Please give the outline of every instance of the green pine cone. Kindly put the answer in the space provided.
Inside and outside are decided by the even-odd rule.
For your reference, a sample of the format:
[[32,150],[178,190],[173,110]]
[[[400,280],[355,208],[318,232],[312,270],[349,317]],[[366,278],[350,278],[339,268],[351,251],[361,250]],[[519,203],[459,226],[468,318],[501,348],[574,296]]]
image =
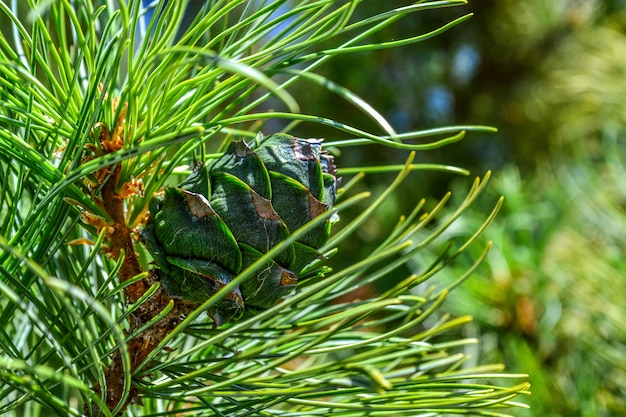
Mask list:
[[[335,167],[332,156],[322,151],[320,139],[298,139],[286,134],[276,134],[257,141],[251,149],[245,142],[233,142],[223,156],[209,164],[199,166],[189,178],[178,187],[166,189],[164,194],[153,199],[150,206],[151,218],[141,234],[160,271],[161,281],[170,296],[196,303],[202,303],[265,253],[307,222],[333,207],[336,191]],[[298,273],[307,265],[321,256],[317,249],[326,242],[330,232],[330,219],[304,235],[257,272],[255,276],[230,292],[210,313],[218,324],[240,317],[244,312],[269,308],[296,286]]]

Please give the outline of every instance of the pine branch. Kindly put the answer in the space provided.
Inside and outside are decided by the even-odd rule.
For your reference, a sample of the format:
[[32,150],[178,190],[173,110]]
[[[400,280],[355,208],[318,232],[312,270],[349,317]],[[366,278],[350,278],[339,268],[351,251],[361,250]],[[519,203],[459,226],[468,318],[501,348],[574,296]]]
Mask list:
[[[454,126],[398,134],[370,104],[313,71],[339,54],[410,45],[462,23],[465,15],[440,28],[397,41],[373,43],[366,40],[404,17],[430,9],[462,5],[465,1],[429,1],[360,18],[355,13],[361,2],[207,1],[187,25],[183,23],[187,2],[155,2],[149,22],[142,19],[147,10],[139,0],[131,0],[114,7],[105,1],[31,3],[29,14],[0,2],[9,29],[0,35],[0,94],[6,105],[0,108],[1,230],[0,266],[1,320],[7,324],[0,334],[0,388],[3,400],[1,412],[62,415],[142,413],[148,416],[202,411],[220,415],[332,414],[353,415],[476,413],[518,405],[512,400],[528,390],[525,383],[503,388],[477,380],[524,377],[499,373],[501,368],[471,366],[466,350],[474,341],[454,335],[470,317],[432,319],[449,292],[424,292],[420,286],[472,246],[498,210],[500,202],[459,248],[448,247],[431,264],[417,268],[382,293],[372,287],[414,259],[468,209],[484,188],[488,177],[476,180],[465,198],[448,218],[440,219],[450,196],[446,196],[427,211],[423,200],[365,257],[330,267],[343,246],[376,215],[414,170],[435,169],[457,174],[467,172],[447,165],[414,163],[415,152],[452,144],[473,131],[490,132],[486,126]],[[148,240],[159,211],[166,226],[179,211],[162,209],[169,195],[183,197],[196,220],[207,217],[210,194],[183,180],[198,163],[211,168],[233,154],[232,142],[253,144],[267,121],[281,123],[286,130],[297,132],[299,122],[333,128],[341,138],[323,145],[337,151],[369,145],[410,151],[405,164],[357,167],[337,165],[347,181],[333,202],[323,193],[307,200],[314,216],[294,223],[288,233],[262,251],[234,239],[239,251],[253,255],[246,263],[237,261],[234,275],[219,282],[213,268],[211,278],[216,287],[201,297],[185,287],[190,273],[207,275],[205,266],[190,256],[163,256]],[[320,252],[297,277],[297,288],[252,304],[256,291],[242,289],[251,282],[266,285],[260,274],[284,263],[284,254],[316,230],[324,230],[336,215],[342,218],[325,244],[321,238],[307,253]],[[380,130],[372,132],[335,120],[302,113],[287,88],[305,80],[325,87],[373,120]],[[372,199],[370,190],[356,192],[361,177],[392,171],[398,174],[382,194]],[[319,173],[336,175],[320,155],[308,153],[320,143],[310,140],[296,152],[306,161],[318,160]],[[240,306],[242,299],[249,304],[241,317],[221,315],[228,303]],[[253,199],[268,220],[287,217],[271,212],[260,196]],[[257,168],[272,187],[282,172]],[[276,286],[294,287],[294,277],[285,272]],[[433,222],[441,222],[421,239],[414,237]],[[350,217],[347,209],[359,206],[362,214]],[[465,279],[485,253],[451,288]],[[182,268],[182,279],[175,280],[174,267]],[[292,191],[303,187],[283,178]],[[311,196],[314,186],[303,180]],[[322,188],[331,188],[322,174]],[[196,227],[177,228],[184,234]]]

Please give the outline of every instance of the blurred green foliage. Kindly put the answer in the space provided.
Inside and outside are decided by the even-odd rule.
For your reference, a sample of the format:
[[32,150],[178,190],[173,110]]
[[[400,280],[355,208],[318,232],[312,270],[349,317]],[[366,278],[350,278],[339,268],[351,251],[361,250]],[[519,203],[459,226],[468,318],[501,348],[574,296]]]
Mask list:
[[[521,416],[621,416],[626,412],[626,362],[623,357],[626,346],[625,311],[624,307],[626,266],[624,259],[625,238],[604,230],[624,223],[626,215],[614,216],[607,210],[603,213],[612,219],[601,227],[597,215],[590,217],[590,213],[604,206],[610,189],[615,192],[619,183],[597,182],[595,176],[599,171],[588,170],[579,179],[578,186],[604,188],[604,194],[577,195],[573,187],[564,186],[558,164],[550,171],[546,168],[534,176],[521,177],[519,169],[511,165],[499,174],[492,185],[491,193],[506,195],[505,202],[498,219],[487,230],[486,235],[494,244],[482,269],[451,294],[443,310],[459,314],[471,310],[481,331],[482,351],[488,358],[502,360],[511,371],[524,371],[531,375],[533,396],[528,400],[532,410],[517,413]],[[474,218],[468,216],[446,238],[454,241],[468,234],[481,218],[476,212]],[[455,270],[459,271],[471,264],[469,257],[459,261],[442,276],[441,286],[456,279]],[[625,196],[616,193],[610,199],[614,204]]]
[[[528,372],[532,378],[531,410],[519,412],[520,416],[626,416],[626,242],[626,151],[624,103],[626,99],[626,1],[617,0],[552,1],[474,0],[463,10],[424,14],[393,28],[398,33],[385,36],[406,36],[420,28],[436,27],[470,10],[476,14],[467,24],[421,44],[420,49],[402,48],[334,61],[324,75],[354,90],[365,91],[362,97],[382,110],[398,131],[469,122],[495,125],[500,131],[495,135],[474,134],[457,146],[435,151],[437,159],[471,169],[478,175],[489,169],[495,170],[490,198],[484,198],[482,210],[459,220],[440,241],[440,247],[430,253],[434,260],[448,244],[473,231],[498,195],[505,195],[503,210],[487,232],[494,245],[480,271],[449,295],[445,310],[456,314],[472,313],[483,336],[482,354],[505,362],[512,372]],[[444,175],[419,172],[404,192],[436,196],[452,182],[461,197],[469,182]],[[363,250],[402,212],[406,212],[402,192],[397,199],[388,201],[384,211],[354,243],[355,251]],[[341,114],[348,122],[352,111],[334,96],[299,94],[311,113],[325,115]],[[389,150],[353,156],[373,164],[396,163],[399,156]],[[454,261],[447,274],[449,280],[456,279],[478,254]],[[429,259],[422,256],[413,268],[425,267]],[[374,190],[382,184],[373,180],[366,184]],[[440,287],[449,284],[442,274]]]

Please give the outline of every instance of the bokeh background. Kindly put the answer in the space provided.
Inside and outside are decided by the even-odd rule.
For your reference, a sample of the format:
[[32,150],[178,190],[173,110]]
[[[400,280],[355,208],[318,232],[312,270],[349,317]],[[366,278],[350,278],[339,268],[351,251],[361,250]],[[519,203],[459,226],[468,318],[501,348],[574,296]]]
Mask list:
[[[494,241],[486,260],[474,275],[451,293],[443,309],[455,315],[471,314],[476,318],[472,336],[480,337],[480,362],[502,361],[510,372],[530,373],[533,395],[525,400],[533,408],[514,412],[520,416],[626,416],[626,0],[473,0],[467,6],[414,14],[380,35],[390,40],[426,32],[470,11],[474,17],[442,35],[409,47],[339,57],[321,70],[328,78],[354,91],[383,113],[399,132],[455,124],[482,124],[498,127],[497,134],[470,133],[462,142],[417,155],[420,161],[447,163],[471,169],[473,177],[492,169],[493,176],[486,192],[440,241],[415,261],[416,268],[434,258],[446,242],[468,236],[480,225],[501,194],[506,200],[495,222],[487,230],[484,239]],[[418,172],[385,208],[385,213],[370,222],[350,249],[364,254],[415,202],[413,195],[439,197],[451,188],[454,202],[460,202],[472,180],[443,173]],[[322,91],[305,89],[293,92],[306,111],[364,127],[363,117],[336,96]],[[339,157],[345,164],[403,163],[407,153],[378,148],[362,153],[344,153]],[[430,285],[443,286],[460,276],[475,261],[483,247],[477,247],[432,279]],[[369,176],[363,185],[376,192],[390,182],[386,176]],[[388,4],[367,1],[358,13],[371,14]],[[320,126],[299,126],[302,135],[320,136]],[[339,134],[329,129],[327,137]]]

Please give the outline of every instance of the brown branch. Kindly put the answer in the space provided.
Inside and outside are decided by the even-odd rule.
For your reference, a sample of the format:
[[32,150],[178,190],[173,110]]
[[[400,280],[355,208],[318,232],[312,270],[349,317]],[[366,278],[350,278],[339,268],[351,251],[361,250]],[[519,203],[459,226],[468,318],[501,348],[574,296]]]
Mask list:
[[[120,175],[121,168],[118,164],[103,186],[101,192],[103,206],[113,221],[113,231],[109,237],[110,246],[108,253],[115,259],[119,259],[123,250],[124,258],[118,276],[121,283],[143,272],[139,264],[135,251],[132,237],[125,220],[124,200],[116,191]],[[130,356],[130,372],[134,372],[137,368],[164,338],[168,334],[176,327],[182,317],[188,314],[194,308],[190,304],[179,300],[174,300],[174,307],[166,316],[128,342],[127,348]],[[106,370],[106,405],[112,411],[120,402],[124,393],[124,379],[128,374],[124,369],[121,356],[119,351],[114,353],[110,367]],[[141,305],[130,317],[129,334],[134,332],[166,308],[171,299],[161,287],[152,297]],[[157,272],[152,272],[147,279],[138,281],[125,288],[125,297],[129,303],[136,302],[148,289],[152,283],[158,280]],[[136,386],[132,388],[118,415],[121,415],[129,404],[140,402]],[[95,390],[100,391],[102,387],[96,386]]]
[[[102,202],[105,209],[113,221],[113,233],[109,236],[110,249],[109,253],[114,259],[118,259],[123,249],[125,256],[118,275],[121,283],[134,277],[143,272],[136,256],[130,231],[127,226],[125,221],[124,200],[116,191],[122,166],[117,165],[114,169],[113,173],[106,181],[102,188]],[[125,288],[125,294],[130,302],[135,302],[145,293],[148,288],[146,283],[142,280],[134,283]]]
[[[131,372],[135,370],[168,334],[174,329],[181,319],[194,308],[187,303],[175,300],[173,309],[163,318],[128,342],[127,348],[130,356],[130,366]],[[118,351],[113,356],[111,364],[106,373],[106,381],[107,385],[106,398],[107,407],[112,411],[120,402],[123,395],[124,379],[127,374],[124,370],[121,356]],[[171,300],[161,286],[158,291],[146,302],[141,305],[131,316],[131,332],[150,320],[165,308]],[[140,403],[137,388],[132,386],[129,395],[117,415],[121,415],[130,403]],[[158,279],[153,272],[150,276],[150,280]]]

